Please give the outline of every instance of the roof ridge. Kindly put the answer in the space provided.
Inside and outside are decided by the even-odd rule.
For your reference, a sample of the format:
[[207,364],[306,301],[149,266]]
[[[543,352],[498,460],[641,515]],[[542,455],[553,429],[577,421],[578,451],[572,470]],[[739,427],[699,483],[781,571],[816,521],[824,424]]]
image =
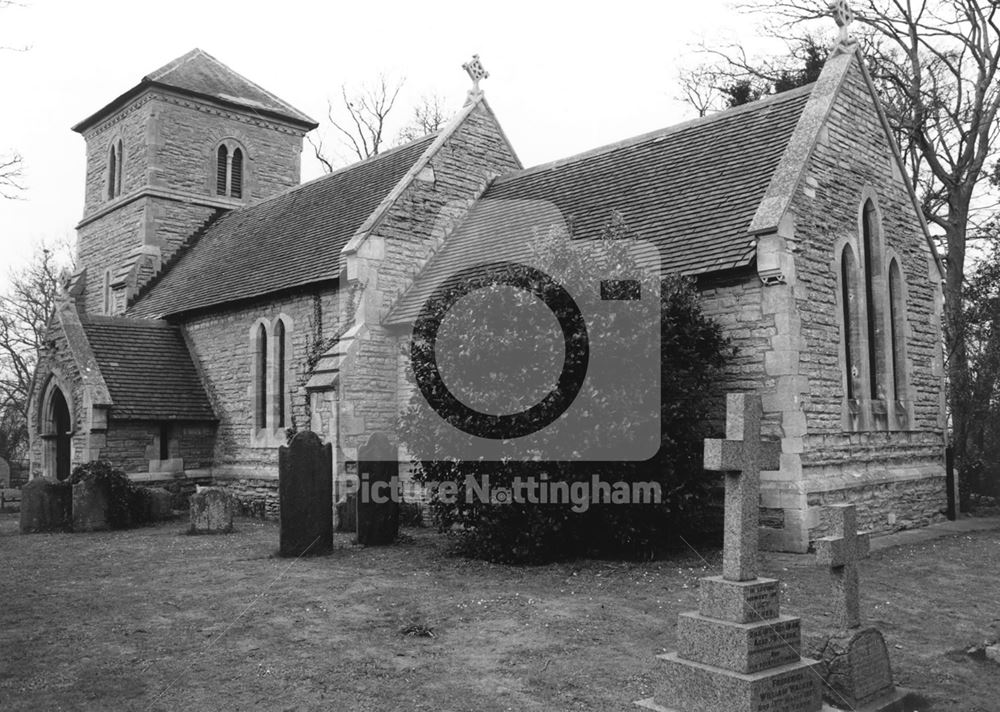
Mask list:
[[767,96],[750,103],[727,109],[706,116],[698,117],[592,149],[517,171],[510,172],[498,177],[495,184],[501,184],[513,179],[552,169],[622,149],[641,144],[648,141],[669,136],[689,129],[696,128],[765,108],[771,105],[796,98],[809,93],[815,83],[811,83],[790,90]]
[[182,57],[185,62],[200,54],[210,61],[218,65],[227,71],[238,77],[259,91],[272,99],[291,113],[295,114],[308,118],[305,114],[265,88],[242,74],[204,50],[196,48]]
[[82,323],[99,325],[100,324],[115,324],[141,326],[147,326],[157,328],[167,328],[174,329],[179,327],[163,319],[146,318],[120,315],[110,315],[92,314],[84,312],[79,314],[79,318]]
[[278,192],[252,203],[233,209],[229,214],[239,214],[245,211],[271,202],[308,186],[316,184],[364,165],[369,165],[383,158],[399,152],[420,142],[436,136],[441,131],[437,131],[412,140],[342,167],[312,179],[284,189]]

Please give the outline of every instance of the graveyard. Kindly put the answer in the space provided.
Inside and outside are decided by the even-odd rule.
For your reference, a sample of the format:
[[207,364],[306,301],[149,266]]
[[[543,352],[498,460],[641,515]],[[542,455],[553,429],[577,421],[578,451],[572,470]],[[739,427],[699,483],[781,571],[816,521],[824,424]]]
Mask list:
[[[0,514],[4,602],[1,608],[0,707],[5,710],[72,709],[595,710],[633,710],[635,700],[651,697],[662,672],[657,656],[677,649],[677,615],[698,608],[698,580],[722,571],[721,548],[682,552],[651,564],[580,560],[538,567],[508,567],[451,556],[445,538],[430,529],[403,529],[399,543],[381,547],[358,547],[350,534],[336,533],[331,557],[279,558],[279,523],[237,517],[232,535],[189,536],[185,519],[118,532],[18,534],[18,514]],[[885,635],[897,684],[927,698],[927,709],[956,712],[993,711],[1000,691],[1000,666],[985,657],[982,644],[1000,637],[999,602],[994,573],[1000,565],[1000,529],[991,529],[880,549],[858,562],[862,617]],[[780,580],[781,613],[801,617],[804,654],[838,629],[827,569],[810,556],[764,552],[758,574]]]

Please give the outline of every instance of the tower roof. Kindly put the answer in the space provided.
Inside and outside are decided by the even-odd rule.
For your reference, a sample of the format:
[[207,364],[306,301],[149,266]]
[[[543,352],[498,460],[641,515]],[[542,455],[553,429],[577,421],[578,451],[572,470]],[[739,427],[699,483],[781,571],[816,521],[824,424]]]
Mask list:
[[74,131],[82,132],[135,97],[148,88],[155,87],[167,88],[173,91],[281,119],[308,130],[315,128],[318,124],[308,116],[248,79],[237,73],[203,50],[196,48],[142,78],[138,84],[90,116],[72,127]]

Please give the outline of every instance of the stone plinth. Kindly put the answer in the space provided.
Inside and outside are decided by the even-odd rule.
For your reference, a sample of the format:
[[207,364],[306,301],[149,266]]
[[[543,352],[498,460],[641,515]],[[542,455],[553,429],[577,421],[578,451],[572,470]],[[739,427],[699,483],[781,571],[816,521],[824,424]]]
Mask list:
[[722,577],[707,577],[700,582],[699,611],[679,614],[677,629],[678,652],[659,656],[665,667],[654,698],[638,703],[648,709],[687,712],[817,712],[822,708],[820,662],[800,657],[801,643],[800,619],[781,614],[778,581],[774,579],[728,580]]
[[776,666],[799,661],[801,646],[800,622],[798,618],[783,616],[753,623],[741,623],[712,619],[690,611],[679,616],[677,629],[678,643],[678,657],[688,660],[743,673],[754,673]]
[[223,488],[211,487],[204,487],[197,490],[190,498],[190,524],[189,533],[200,534],[229,533],[233,531],[233,521],[235,506],[235,501]]
[[93,480],[84,480],[72,485],[72,524],[74,532],[101,531],[110,529],[109,517],[110,513],[110,489],[108,484]]
[[43,478],[35,478],[26,483],[21,491],[20,530],[21,534],[57,531],[70,531],[72,527],[72,486],[66,482],[57,482]]
[[[817,712],[822,709],[819,672],[816,668],[821,664],[816,661],[804,659],[756,673],[744,674],[679,658],[676,653],[657,656],[664,664],[663,672],[670,681],[669,709],[675,709],[679,712]],[[657,694],[655,700],[668,700],[666,695]]]

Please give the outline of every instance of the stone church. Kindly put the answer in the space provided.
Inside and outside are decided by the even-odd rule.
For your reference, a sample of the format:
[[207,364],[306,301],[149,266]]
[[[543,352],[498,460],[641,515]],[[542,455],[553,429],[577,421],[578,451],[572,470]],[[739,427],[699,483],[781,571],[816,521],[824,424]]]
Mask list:
[[199,49],[159,69],[73,127],[86,141],[86,206],[78,228],[78,267],[54,316],[35,380],[31,414],[33,476],[64,478],[75,464],[104,458],[142,482],[210,483],[228,487],[251,509],[275,513],[278,451],[288,430],[310,428],[336,445],[335,479],[352,470],[359,446],[376,430],[394,435],[398,413],[409,397],[404,346],[432,276],[514,249],[482,240],[468,215],[482,200],[545,200],[572,219],[576,236],[596,236],[613,210],[661,250],[663,271],[693,276],[708,314],[720,322],[738,349],[722,388],[758,392],[764,400],[767,433],[782,440],[781,469],[762,475],[762,538],[772,548],[801,551],[826,530],[818,512],[826,503],[857,502],[860,524],[877,532],[941,519],[946,501],[941,266],[858,49],[842,42],[815,84],[544,165],[524,169],[477,83],[457,116],[442,130],[301,185],[302,140],[317,122]]

